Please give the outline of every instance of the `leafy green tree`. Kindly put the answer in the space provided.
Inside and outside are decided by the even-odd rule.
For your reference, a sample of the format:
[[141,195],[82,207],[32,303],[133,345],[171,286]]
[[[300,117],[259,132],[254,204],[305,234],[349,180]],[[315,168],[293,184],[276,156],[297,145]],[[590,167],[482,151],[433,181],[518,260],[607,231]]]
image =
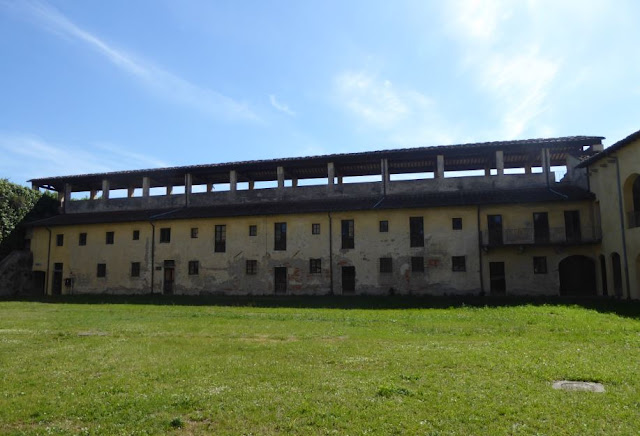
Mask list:
[[24,239],[24,230],[18,225],[21,223],[38,219],[53,215],[57,212],[58,203],[53,195],[46,193],[44,194],[20,185],[9,182],[7,179],[0,179],[0,260],[12,250],[22,248]]

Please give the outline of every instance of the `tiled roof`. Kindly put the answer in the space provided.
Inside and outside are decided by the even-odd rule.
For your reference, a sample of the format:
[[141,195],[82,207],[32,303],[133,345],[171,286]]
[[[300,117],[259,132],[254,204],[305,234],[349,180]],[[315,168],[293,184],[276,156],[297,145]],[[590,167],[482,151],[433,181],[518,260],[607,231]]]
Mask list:
[[509,190],[438,192],[407,195],[392,195],[384,197],[375,197],[340,199],[328,199],[287,202],[276,201],[264,203],[233,204],[205,207],[186,207],[177,209],[147,210],[126,212],[122,211],[98,213],[65,214],[26,224],[31,227],[127,222],[174,220],[205,218],[312,213],[417,208],[506,204],[521,204],[543,202],[592,200],[594,196],[588,191],[572,186],[554,186],[554,189],[540,188]]
[[[397,165],[389,167],[393,173],[414,172],[417,167],[423,169],[435,164],[435,155],[442,154],[446,156],[446,170],[453,171],[485,168],[478,163],[496,158],[490,153],[503,149],[505,153],[505,168],[523,166],[521,160],[546,147],[556,151],[558,156],[551,158],[561,162],[565,158],[563,153],[580,150],[585,146],[601,143],[603,136],[571,136],[565,137],[471,143],[452,145],[391,149],[353,153],[343,153],[324,155],[210,164],[76,175],[35,178],[28,181],[43,187],[47,186],[62,189],[66,182],[83,189],[99,189],[103,177],[112,180],[111,189],[124,189],[129,186],[125,181],[147,177],[158,181],[154,186],[162,186],[169,181],[177,183],[188,173],[195,177],[194,183],[229,183],[228,174],[230,170],[238,170],[238,181],[276,180],[276,168],[281,165],[289,172],[301,178],[326,177],[326,163],[332,162],[341,168],[341,172],[345,176],[379,174],[380,160],[384,158],[395,161]],[[507,154],[514,155],[513,162]],[[214,177],[217,173],[223,177]]]
[[640,130],[639,130],[612,145],[608,147],[602,151],[582,161],[577,167],[582,168],[586,167],[592,164],[622,148],[632,143],[637,140],[640,140]]

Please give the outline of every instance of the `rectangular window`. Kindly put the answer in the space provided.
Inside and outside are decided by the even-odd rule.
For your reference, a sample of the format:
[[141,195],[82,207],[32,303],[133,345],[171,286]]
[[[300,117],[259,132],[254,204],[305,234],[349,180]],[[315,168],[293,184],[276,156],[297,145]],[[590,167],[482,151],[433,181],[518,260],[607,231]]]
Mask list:
[[537,213],[533,213],[534,235],[534,241],[537,243],[544,243],[549,242],[550,238],[550,231],[548,217],[548,212],[539,212]]
[[423,273],[424,271],[424,257],[411,257],[411,264],[412,272],[417,273]]
[[249,275],[256,275],[257,273],[257,260],[246,260],[246,274]]
[[379,232],[388,232],[388,228],[389,228],[387,220],[381,220],[383,221],[379,221]]
[[319,235],[320,233],[320,225],[319,223],[316,223],[312,224],[312,234],[315,235]]
[[133,230],[132,239],[133,240],[139,240],[140,238],[140,231],[138,230]]
[[462,230],[462,218],[456,217],[457,218],[452,218],[452,229],[455,230]]
[[249,228],[249,236],[257,236],[257,225],[250,225]]
[[113,231],[110,231],[106,232],[106,244],[109,245],[113,245],[114,243],[114,233]]
[[503,245],[503,226],[502,215],[487,215],[488,227],[488,244],[492,246]]
[[191,275],[198,275],[199,273],[199,261],[195,260],[193,261],[189,261],[188,264],[188,274]]
[[534,256],[533,259],[534,274],[547,274],[547,258],[544,256]]
[[410,247],[424,247],[424,221],[423,217],[410,217]]
[[281,251],[286,250],[287,238],[286,239],[287,233],[287,228],[286,223],[283,222],[279,223],[274,223],[274,250]]
[[452,271],[457,272],[465,272],[466,270],[466,257],[464,256],[454,256],[450,259],[452,259]]
[[140,275],[140,262],[132,262],[131,265],[131,277],[139,277]]
[[566,242],[577,242],[581,241],[581,233],[580,216],[578,210],[573,210],[571,211],[564,211],[565,222],[565,226]]
[[191,228],[190,233],[192,239],[198,238],[198,228]]
[[226,252],[226,225],[216,225],[215,228],[214,252]]
[[379,269],[380,273],[392,273],[392,258],[386,257],[385,258],[381,258],[379,259],[380,263],[380,265]]
[[102,263],[98,263],[100,264],[97,264],[97,277],[101,278],[106,277],[106,264]]
[[170,243],[171,237],[171,228],[161,228],[160,231],[160,243]]
[[64,242],[64,235],[62,234],[57,234],[56,237],[56,245],[59,246],[63,246]]
[[342,220],[341,223],[342,249],[354,249],[354,220]]
[[310,273],[314,274],[319,273],[321,273],[321,259],[310,259]]
[[79,234],[79,238],[78,242],[80,246],[86,246],[87,242],[87,233],[83,233],[85,232]]

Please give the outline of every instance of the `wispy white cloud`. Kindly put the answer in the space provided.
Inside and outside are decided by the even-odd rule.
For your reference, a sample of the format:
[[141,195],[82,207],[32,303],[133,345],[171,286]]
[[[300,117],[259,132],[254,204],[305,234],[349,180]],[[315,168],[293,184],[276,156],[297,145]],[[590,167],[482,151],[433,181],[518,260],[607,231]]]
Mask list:
[[408,115],[410,109],[387,79],[382,81],[367,73],[348,71],[337,76],[335,80],[339,101],[349,109],[352,113],[365,122],[383,128],[391,128]]
[[[459,0],[448,2],[445,13],[452,36],[458,41],[462,52],[462,65],[480,90],[493,103],[491,110],[499,116],[500,129],[498,136],[505,139],[515,138],[532,129],[532,125],[547,108],[549,94],[562,67],[563,59],[547,54],[543,54],[535,35],[525,39],[528,43],[523,45],[523,40],[516,44],[509,39],[519,35],[511,29],[509,33],[504,30],[511,25],[510,20],[516,13],[516,8],[523,4],[502,0]],[[538,7],[538,2],[531,0],[526,6],[530,8]],[[540,126],[536,131],[544,130],[545,126]],[[525,26],[529,10],[525,14]]]
[[217,119],[247,120],[260,121],[259,117],[254,113],[246,103],[242,103],[211,89],[199,86],[152,63],[141,59],[120,49],[113,47],[102,39],[77,25],[56,9],[45,3],[37,1],[26,1],[8,5],[27,17],[32,19],[40,26],[61,36],[82,42],[91,49],[101,55],[118,68],[136,79],[152,92],[170,101],[194,108]]
[[22,177],[33,178],[60,175],[64,175],[114,171],[143,168],[165,167],[169,165],[161,160],[135,153],[117,145],[106,143],[94,143],[84,147],[63,145],[50,142],[32,134],[0,132],[0,148],[3,158],[0,162],[0,174],[18,183],[23,183]]
[[337,102],[367,129],[385,133],[384,142],[409,146],[430,145],[450,143],[454,140],[453,131],[439,113],[436,102],[424,94],[414,89],[396,86],[389,79],[380,79],[376,75],[362,71],[347,71],[335,76],[335,92]]
[[289,108],[289,106],[277,100],[276,96],[272,94],[270,96],[269,94],[269,99],[272,106],[277,110],[291,116],[295,116],[296,114],[294,111]]

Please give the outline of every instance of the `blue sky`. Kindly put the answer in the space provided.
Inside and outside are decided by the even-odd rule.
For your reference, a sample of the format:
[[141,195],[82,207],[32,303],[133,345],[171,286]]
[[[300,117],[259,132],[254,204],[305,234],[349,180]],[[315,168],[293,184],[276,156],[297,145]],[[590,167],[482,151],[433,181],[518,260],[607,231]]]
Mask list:
[[568,0],[408,1],[226,1],[182,0],[38,1],[0,0],[0,175],[18,183],[37,177],[132,169],[484,141],[572,135],[601,135],[607,146],[640,128],[640,3],[633,1]]

